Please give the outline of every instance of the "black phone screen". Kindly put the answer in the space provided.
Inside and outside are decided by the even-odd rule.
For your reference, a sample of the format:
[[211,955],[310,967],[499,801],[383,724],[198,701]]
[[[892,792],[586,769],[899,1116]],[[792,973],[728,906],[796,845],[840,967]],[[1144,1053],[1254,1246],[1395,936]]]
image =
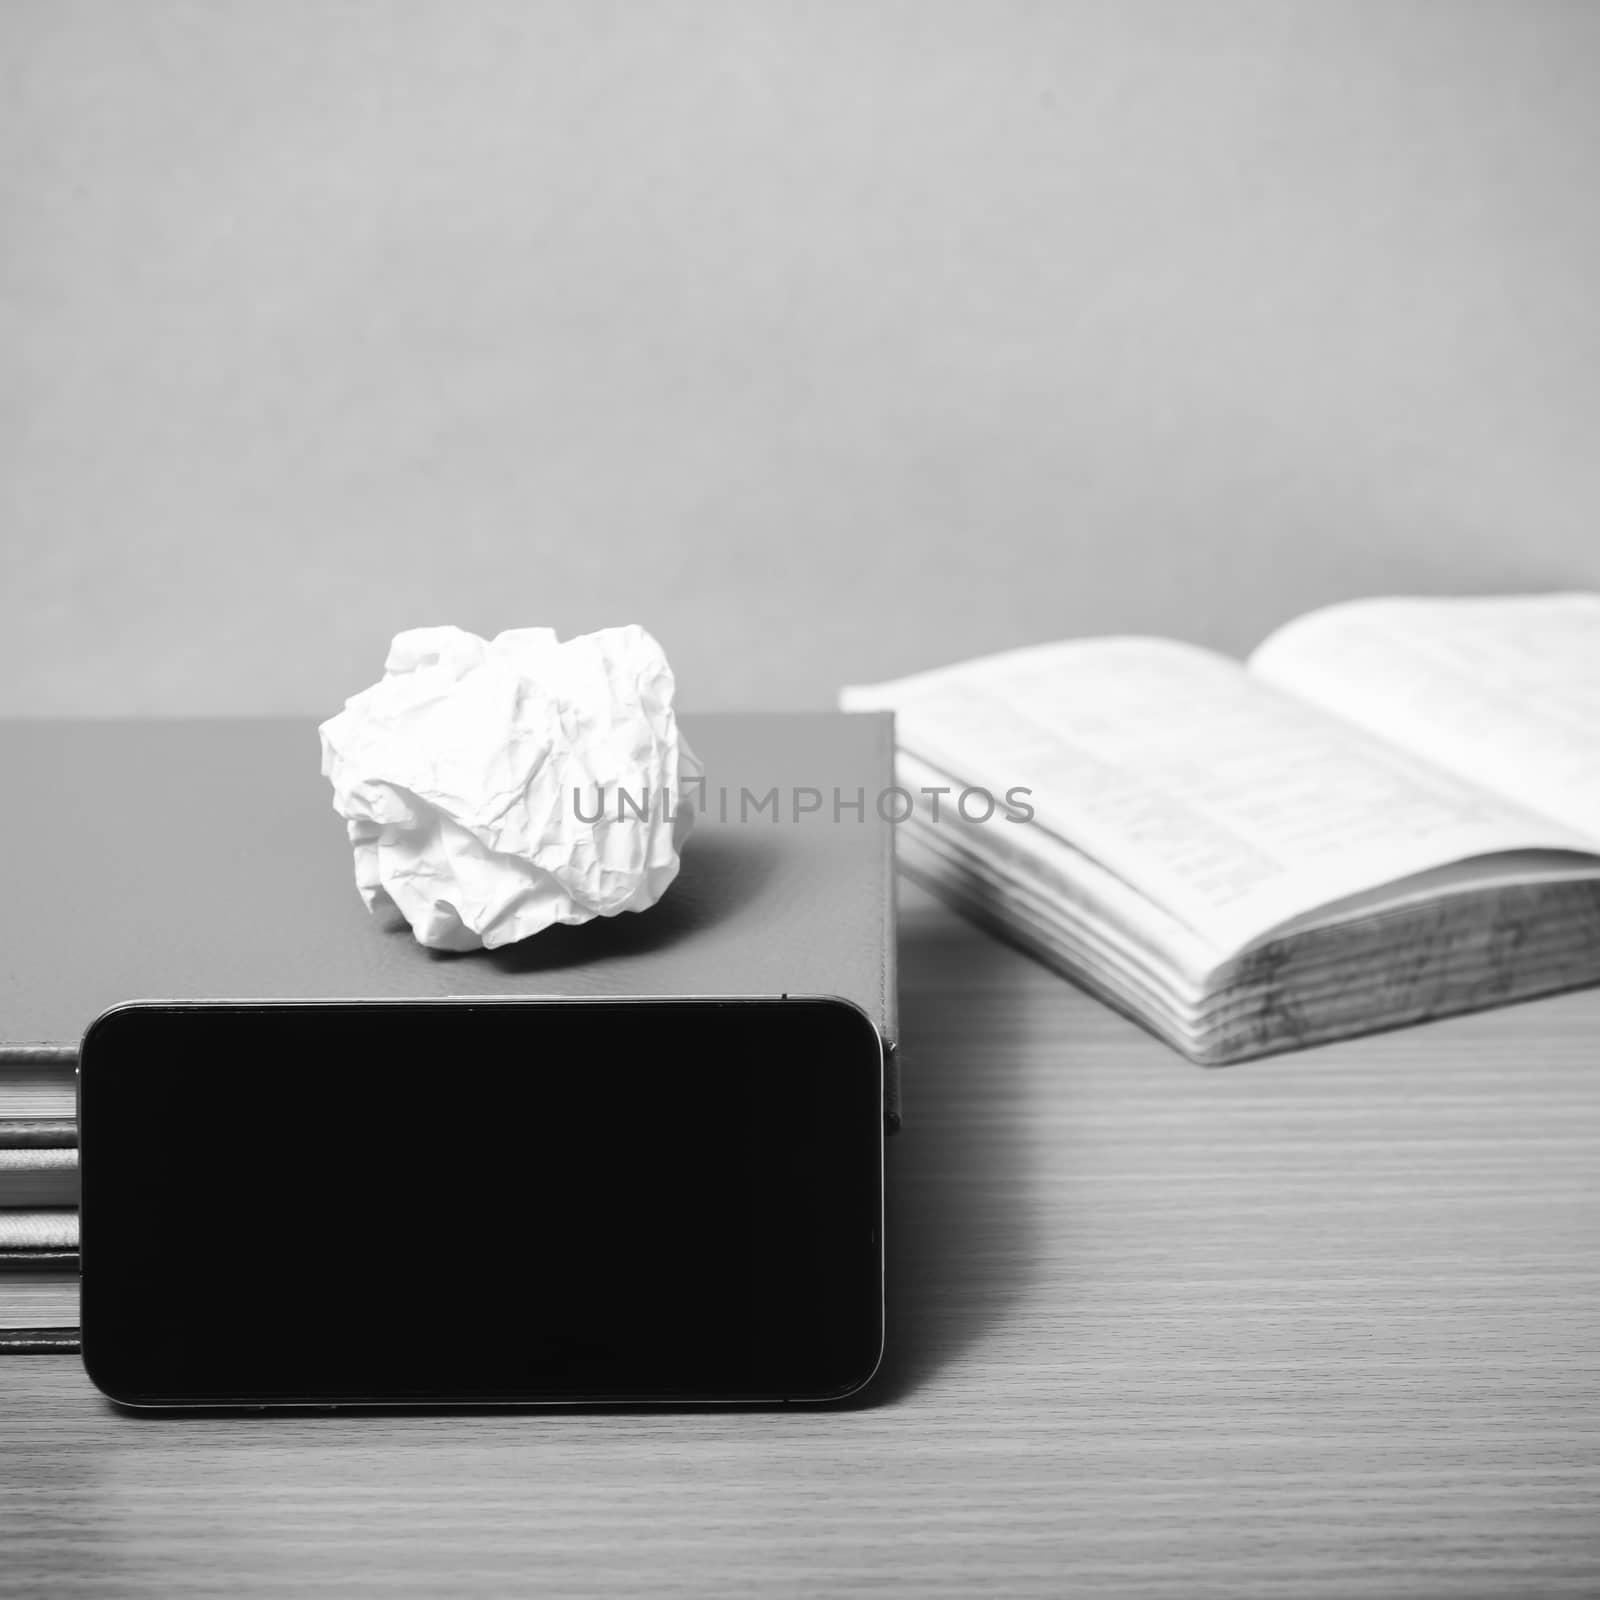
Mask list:
[[107,1012],[85,1035],[79,1075],[83,1357],[91,1379],[116,1401],[149,1405],[567,1402],[677,1403],[827,1399],[853,1392],[876,1370],[883,1342],[881,1044],[869,1020],[848,1003],[817,998],[739,1001],[509,1001],[137,1004]]

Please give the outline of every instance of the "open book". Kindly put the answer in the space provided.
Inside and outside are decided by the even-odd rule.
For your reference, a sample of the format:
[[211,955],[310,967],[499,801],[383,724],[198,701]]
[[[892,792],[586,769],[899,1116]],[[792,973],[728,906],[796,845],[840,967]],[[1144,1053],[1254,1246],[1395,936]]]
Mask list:
[[[1039,954],[1200,1062],[1217,1063],[1600,981],[1600,594],[1516,598],[1364,600],[1308,614],[1272,635],[1244,665],[1200,648],[1148,637],[1092,639],[1028,648],[843,694],[846,709],[890,708],[897,713],[898,775],[917,807],[897,833],[902,867],[962,908]],[[957,805],[965,789],[984,790],[1000,803],[984,821],[981,795]]]

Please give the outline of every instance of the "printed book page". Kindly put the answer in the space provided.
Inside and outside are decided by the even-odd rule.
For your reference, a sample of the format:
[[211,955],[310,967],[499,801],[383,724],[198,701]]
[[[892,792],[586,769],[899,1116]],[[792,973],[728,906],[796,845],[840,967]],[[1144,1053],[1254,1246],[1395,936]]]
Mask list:
[[1600,848],[1600,594],[1559,594],[1510,598],[1384,599],[1351,603],[1312,613],[1276,632],[1254,653],[1249,666],[1257,677],[1381,735],[1394,744],[1580,832]]
[[1125,638],[1068,642],[1014,652],[844,694],[847,709],[893,708],[902,749],[999,796],[1026,787],[1038,826],[1068,841],[1216,945],[1232,950],[1330,902],[1471,857],[1530,850],[1595,854],[1589,839],[1574,830],[1413,757],[1335,716],[1295,700],[1219,655],[1169,640]]

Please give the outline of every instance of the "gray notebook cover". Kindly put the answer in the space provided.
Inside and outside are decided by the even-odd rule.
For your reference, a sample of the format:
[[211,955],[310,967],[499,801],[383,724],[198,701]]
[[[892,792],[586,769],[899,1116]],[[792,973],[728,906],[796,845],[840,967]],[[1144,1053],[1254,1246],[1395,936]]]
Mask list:
[[879,819],[874,800],[892,781],[893,719],[880,713],[686,715],[682,727],[707,768],[707,806],[685,848],[680,876],[657,907],[575,927],[555,927],[514,946],[462,955],[420,948],[398,913],[368,915],[354,887],[350,847],[320,769],[318,732],[311,720],[15,721],[0,723],[4,752],[0,823],[11,842],[6,947],[0,966],[0,1059],[70,1059],[87,1024],[106,1007],[129,1000],[179,998],[407,998],[472,995],[836,995],[856,1002],[880,1028],[889,1061],[885,1119],[898,1124],[892,827]]

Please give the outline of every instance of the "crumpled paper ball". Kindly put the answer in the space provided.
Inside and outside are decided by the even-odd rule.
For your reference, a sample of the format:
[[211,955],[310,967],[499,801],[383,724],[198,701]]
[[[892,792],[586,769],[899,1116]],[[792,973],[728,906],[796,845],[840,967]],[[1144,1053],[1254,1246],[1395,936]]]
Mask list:
[[382,680],[347,700],[343,711],[321,725],[322,765],[353,846],[356,884],[369,910],[391,900],[425,947],[457,951],[511,944],[557,923],[571,924],[648,908],[659,900],[679,873],[679,855],[694,821],[694,799],[703,768],[678,730],[672,706],[674,677],[659,643],[642,628],[628,625],[560,641],[547,627],[506,631],[489,640],[454,627],[416,628],[394,636]]

